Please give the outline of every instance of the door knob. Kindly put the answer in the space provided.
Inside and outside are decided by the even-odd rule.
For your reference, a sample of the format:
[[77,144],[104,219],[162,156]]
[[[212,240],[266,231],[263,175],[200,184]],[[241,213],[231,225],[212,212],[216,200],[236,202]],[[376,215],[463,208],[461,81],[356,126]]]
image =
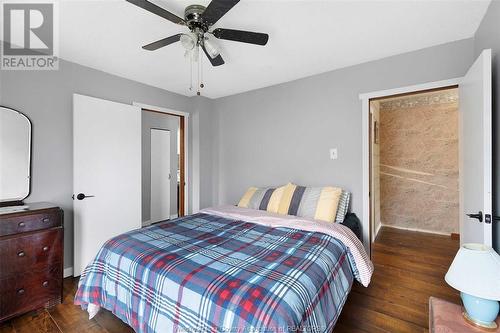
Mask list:
[[465,214],[470,218],[474,218],[479,220],[479,222],[483,222],[483,215],[482,211],[480,211],[476,214]]
[[[79,193],[78,195],[77,193],[76,199],[78,200],[82,200],[86,198],[93,197],[95,196],[93,195],[86,195],[83,193]],[[73,195],[72,197],[74,201],[75,196]]]

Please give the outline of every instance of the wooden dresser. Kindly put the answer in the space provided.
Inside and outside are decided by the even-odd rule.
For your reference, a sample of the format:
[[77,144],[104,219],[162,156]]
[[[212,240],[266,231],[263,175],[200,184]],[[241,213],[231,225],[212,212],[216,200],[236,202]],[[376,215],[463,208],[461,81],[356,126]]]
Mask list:
[[62,301],[63,257],[63,211],[57,206],[47,203],[28,203],[29,209],[22,211],[0,215],[0,322],[20,314],[41,308],[54,306]]

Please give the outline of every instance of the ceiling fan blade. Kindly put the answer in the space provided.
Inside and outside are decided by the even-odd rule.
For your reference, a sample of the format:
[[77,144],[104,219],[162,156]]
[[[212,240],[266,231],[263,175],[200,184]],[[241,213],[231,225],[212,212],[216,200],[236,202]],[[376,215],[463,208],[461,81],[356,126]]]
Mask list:
[[181,18],[174,14],[150,2],[146,0],[125,0],[137,6],[155,14],[164,18],[174,23],[184,25],[185,21]]
[[201,46],[205,54],[211,63],[214,67],[217,66],[223,65],[225,63],[223,59],[220,54],[216,57],[215,58],[211,58],[211,57],[205,48],[204,44],[203,46],[202,44]]
[[179,41],[182,34],[178,34],[159,40],[143,46],[142,48],[149,51],[153,51],[165,46],[166,46]]
[[211,2],[202,14],[204,21],[209,25],[213,25],[233,7],[241,0],[212,0]]
[[264,33],[251,32],[231,29],[227,29],[217,28],[212,33],[216,38],[234,41],[247,43],[261,45],[266,45],[269,39],[269,35]]

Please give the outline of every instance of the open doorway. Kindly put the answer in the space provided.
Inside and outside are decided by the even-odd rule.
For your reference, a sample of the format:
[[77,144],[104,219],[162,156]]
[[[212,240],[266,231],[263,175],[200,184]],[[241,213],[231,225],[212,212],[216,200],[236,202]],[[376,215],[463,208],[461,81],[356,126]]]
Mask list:
[[458,86],[449,87],[380,98],[370,99],[370,118],[369,122],[370,138],[369,152],[370,158],[370,237],[373,242],[382,226],[393,228],[447,235],[458,238],[460,209],[459,202],[459,98]]
[[142,214],[143,226],[185,215],[185,116],[163,112],[142,108]]

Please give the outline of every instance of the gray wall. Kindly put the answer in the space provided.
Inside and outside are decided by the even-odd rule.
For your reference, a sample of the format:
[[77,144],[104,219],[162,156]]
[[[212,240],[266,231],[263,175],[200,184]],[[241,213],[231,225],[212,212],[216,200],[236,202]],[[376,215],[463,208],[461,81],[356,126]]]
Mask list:
[[[312,186],[337,185],[344,187],[353,193],[352,210],[362,217],[362,172],[361,105],[358,95],[362,93],[463,76],[473,61],[473,39],[467,39],[329,72],[291,82],[215,100],[215,109],[218,116],[215,126],[218,137],[218,146],[212,149],[219,154],[219,166],[213,179],[218,179],[219,186],[218,199],[220,203],[236,204],[247,187],[284,184],[289,181]],[[338,148],[338,160],[329,160],[329,148]]]
[[217,181],[218,171],[218,153],[217,128],[218,120],[214,113],[214,100],[206,98],[199,98],[194,101],[192,108],[195,115],[194,119],[203,125],[198,128],[199,132],[199,151],[200,189],[200,209],[212,206],[217,205],[218,201],[217,195],[218,185]]
[[[500,127],[500,86],[499,82],[500,74],[500,1],[492,1],[486,14],[475,36],[474,45],[475,57],[479,56],[483,49],[491,48],[493,56],[493,139],[494,143],[493,148],[493,211],[495,215],[500,215],[500,172],[498,171],[500,166],[500,155],[498,150],[500,146],[500,136],[497,131]],[[500,253],[500,223],[493,223],[494,233],[493,241],[495,249]]]
[[139,102],[189,112],[192,104],[190,98],[169,92],[62,60],[59,71],[0,71],[0,105],[11,107],[23,112],[30,118],[33,124],[32,187],[32,192],[26,202],[47,201],[59,204],[65,213],[65,267],[71,267],[73,259],[73,220],[71,196],[73,192],[72,131],[72,94],[77,93],[129,104],[133,102]]
[[151,128],[162,129],[170,131],[170,170],[171,176],[170,207],[170,215],[177,215],[177,172],[178,166],[177,143],[177,133],[180,122],[179,117],[169,115],[143,111],[142,117],[142,222],[150,221],[151,205]]

